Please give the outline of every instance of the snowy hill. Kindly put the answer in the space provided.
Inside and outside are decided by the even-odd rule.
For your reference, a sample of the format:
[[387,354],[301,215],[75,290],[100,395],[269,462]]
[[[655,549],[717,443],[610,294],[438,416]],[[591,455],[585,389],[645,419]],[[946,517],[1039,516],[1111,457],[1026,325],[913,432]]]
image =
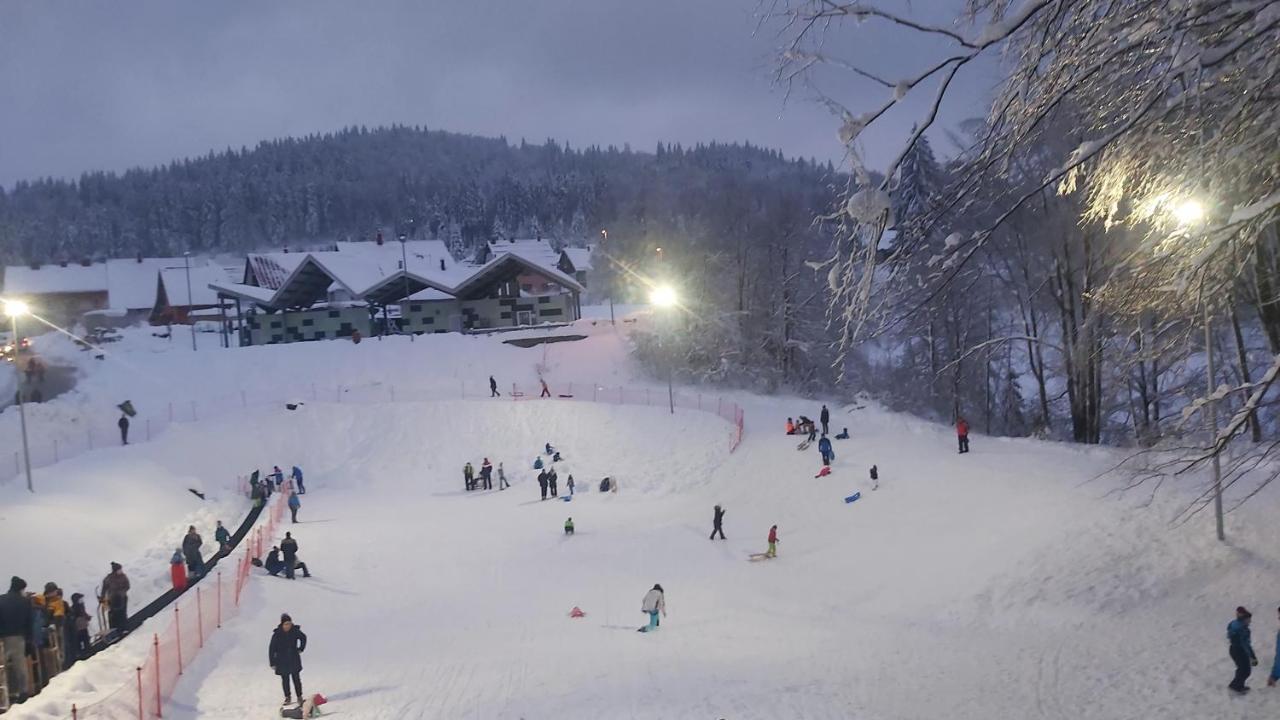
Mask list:
[[[296,411],[255,406],[175,426],[151,443],[94,451],[42,473],[50,489],[24,501],[14,482],[2,488],[6,519],[58,512],[83,532],[76,543],[22,552],[21,569],[43,583],[46,564],[73,578],[95,579],[109,552],[148,568],[179,526],[203,512],[159,488],[200,482],[228,512],[237,500],[220,489],[252,465],[298,463],[307,469],[308,489],[296,534],[315,578],[293,581],[255,576],[245,611],[216,634],[181,681],[166,718],[241,718],[273,714],[280,687],[264,663],[267,640],[281,612],[289,612],[310,637],[303,676],[306,689],[329,695],[332,709],[352,718],[999,718],[1271,718],[1280,713],[1280,695],[1261,689],[1246,698],[1228,697],[1225,627],[1238,603],[1253,608],[1255,646],[1263,663],[1251,684],[1262,687],[1271,660],[1280,540],[1274,492],[1229,516],[1230,545],[1214,542],[1208,517],[1175,528],[1167,520],[1187,499],[1177,488],[1158,495],[1108,496],[1115,480],[1094,478],[1117,459],[1110,451],[975,436],[971,455],[957,456],[951,430],[875,408],[833,409],[833,427],[848,426],[853,439],[837,442],[833,475],[815,480],[818,457],[781,433],[784,417],[817,413],[814,401],[740,395],[748,421],[742,447],[729,454],[730,426],[713,414],[565,401],[447,399],[380,401],[372,391],[359,403],[317,398]],[[319,383],[426,389],[488,378],[529,383],[542,365],[553,384],[583,377],[637,385],[621,338],[597,328],[588,340],[522,350],[492,339],[445,336],[361,343],[324,343],[199,353],[133,339],[105,364],[86,361],[78,394],[48,403],[45,428],[124,396],[152,406],[168,395],[201,399]],[[105,671],[78,667],[13,718],[52,718],[108,689]],[[573,502],[540,501],[530,464],[545,441],[564,452],[560,489],[571,471],[579,483]],[[460,466],[484,458],[504,462],[512,489],[464,493]],[[669,614],[656,634],[638,634],[640,597],[656,581],[666,588]],[[104,517],[92,504],[144,495],[153,513]],[[0,547],[30,548],[31,527],[0,522]],[[751,563],[771,524],[779,525],[779,558]],[[132,668],[126,646],[88,663],[99,668]],[[726,541],[709,541],[711,508],[724,505]],[[95,547],[92,535],[119,525],[113,546]],[[618,494],[595,491],[604,474],[622,479]],[[880,468],[881,488],[872,492],[865,478],[871,463]],[[559,529],[569,515],[578,527],[572,538]]]

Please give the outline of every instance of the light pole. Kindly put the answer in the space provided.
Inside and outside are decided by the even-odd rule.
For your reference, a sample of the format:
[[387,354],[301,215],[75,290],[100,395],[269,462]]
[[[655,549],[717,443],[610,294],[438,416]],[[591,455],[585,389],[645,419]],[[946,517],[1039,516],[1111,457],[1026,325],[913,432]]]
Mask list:
[[[609,293],[610,319],[612,325],[616,326],[614,314],[614,303],[613,296],[615,283],[611,274]],[[607,260],[607,252],[604,246],[608,240],[608,234],[607,229],[602,229],[601,234],[602,238],[601,247],[602,256]]]
[[670,315],[674,310],[678,301],[678,297],[674,288],[669,285],[654,287],[650,294],[651,304],[662,311],[665,317],[666,331],[659,332],[659,342],[666,356],[668,376],[669,411],[674,415],[673,372],[674,361],[670,353],[669,342],[665,342],[664,336],[670,329],[671,319]]
[[[25,475],[29,492],[34,492],[31,470],[29,453],[28,434],[25,419],[24,399],[20,380],[17,396],[17,403],[19,408]],[[5,314],[9,316],[12,322],[13,342],[15,349],[15,354],[19,343],[18,328],[18,317],[29,313],[29,308],[25,302],[18,300],[4,300],[3,305]]]
[[404,287],[404,292],[405,296],[401,306],[401,320],[409,332],[408,333],[412,343],[414,340],[414,334],[409,326],[408,312],[409,302],[409,286],[407,262],[407,238],[405,234],[402,234],[398,237],[402,247],[402,267]]
[[194,301],[191,290],[190,261],[190,252],[184,252],[184,264],[186,276],[186,281],[188,297],[188,318],[191,328],[191,335],[193,352],[197,350],[195,318],[191,316],[194,311]]

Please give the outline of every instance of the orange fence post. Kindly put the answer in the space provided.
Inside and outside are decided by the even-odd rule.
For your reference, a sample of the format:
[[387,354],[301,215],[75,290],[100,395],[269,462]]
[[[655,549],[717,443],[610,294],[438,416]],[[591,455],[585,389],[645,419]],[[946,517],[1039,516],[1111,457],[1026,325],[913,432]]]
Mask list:
[[141,675],[142,671],[141,667],[137,667],[136,671],[138,698],[138,716],[139,720],[144,720],[143,696],[142,683],[142,679]]
[[218,570],[216,579],[217,583],[216,617],[216,627],[221,628],[221,619],[222,615],[221,611],[222,585],[222,572]]
[[201,588],[197,586],[197,615],[198,647],[202,649],[204,640],[203,635],[203,624],[202,597]]
[[179,607],[175,605],[174,610],[177,653],[178,674],[182,676],[183,670],[180,616]]
[[[158,635],[153,633],[153,655],[154,659],[156,687],[155,692],[155,711],[157,717],[162,717],[162,713],[160,663],[158,640]],[[140,700],[140,709],[141,707],[141,698]]]

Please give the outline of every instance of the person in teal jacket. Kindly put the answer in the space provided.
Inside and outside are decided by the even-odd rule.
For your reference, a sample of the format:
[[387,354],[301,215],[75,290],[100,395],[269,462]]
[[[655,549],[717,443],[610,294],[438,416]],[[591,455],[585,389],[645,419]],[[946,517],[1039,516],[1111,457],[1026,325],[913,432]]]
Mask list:
[[[1277,635],[1275,659],[1273,661],[1273,666],[1267,684],[1270,687],[1275,687],[1278,680],[1280,680],[1280,631]],[[1277,611],[1280,612],[1280,607]]]
[[1238,693],[1246,693],[1250,690],[1245,684],[1252,671],[1252,667],[1257,665],[1258,661],[1251,645],[1251,632],[1249,627],[1251,619],[1251,613],[1243,607],[1237,607],[1237,618],[1228,624],[1227,635],[1229,642],[1229,654],[1236,666],[1236,670],[1233,680],[1229,685],[1230,689]]
[[300,499],[297,492],[295,491],[290,493],[287,503],[291,513],[292,523],[297,524],[297,513],[301,506]]

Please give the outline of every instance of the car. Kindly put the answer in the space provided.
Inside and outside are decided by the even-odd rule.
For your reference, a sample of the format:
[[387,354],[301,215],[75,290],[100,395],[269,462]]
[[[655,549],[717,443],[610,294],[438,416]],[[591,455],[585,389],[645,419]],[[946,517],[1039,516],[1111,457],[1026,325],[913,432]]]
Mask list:
[[9,338],[0,342],[0,358],[7,361],[11,362],[15,361],[18,354],[24,354],[30,351],[31,347],[30,339],[25,337],[19,339],[16,345]]

